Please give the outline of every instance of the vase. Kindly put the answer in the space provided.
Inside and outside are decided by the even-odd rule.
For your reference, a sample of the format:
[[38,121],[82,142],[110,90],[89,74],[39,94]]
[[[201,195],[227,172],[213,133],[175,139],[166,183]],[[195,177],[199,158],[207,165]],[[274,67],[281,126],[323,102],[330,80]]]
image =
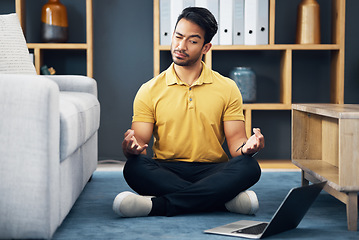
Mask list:
[[298,6],[297,21],[297,25],[296,44],[320,44],[320,6],[316,0],[302,0]]
[[68,26],[67,11],[65,6],[58,0],[50,0],[42,7],[41,24],[41,37],[44,42],[59,43],[68,41]]
[[256,98],[257,86],[255,73],[248,67],[236,67],[230,71],[230,78],[236,83],[242,95],[242,99],[244,103],[256,102]]

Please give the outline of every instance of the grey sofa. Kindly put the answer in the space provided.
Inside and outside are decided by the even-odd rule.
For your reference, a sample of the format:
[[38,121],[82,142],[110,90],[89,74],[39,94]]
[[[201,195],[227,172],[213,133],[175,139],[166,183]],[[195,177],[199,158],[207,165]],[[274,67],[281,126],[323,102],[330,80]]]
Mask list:
[[[41,76],[24,71],[25,67],[12,70],[12,66],[4,64],[13,56],[4,57],[8,51],[2,41],[4,37],[0,30],[0,235],[0,239],[37,238],[51,238],[58,227],[69,212],[97,166],[97,136],[100,120],[100,106],[97,96],[97,85],[95,80],[84,76]],[[20,48],[16,46],[16,51]]]

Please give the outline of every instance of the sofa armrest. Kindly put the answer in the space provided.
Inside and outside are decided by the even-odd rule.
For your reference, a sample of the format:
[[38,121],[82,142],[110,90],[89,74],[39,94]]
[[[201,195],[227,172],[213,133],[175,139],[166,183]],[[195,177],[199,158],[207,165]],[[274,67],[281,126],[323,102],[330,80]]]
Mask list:
[[90,93],[96,96],[97,98],[97,82],[93,79],[85,76],[75,75],[46,75],[46,78],[50,79],[54,81],[58,84],[60,91],[68,91],[83,92]]
[[0,74],[0,190],[1,194],[0,203],[0,232],[11,235],[1,237],[18,238],[27,238],[18,234],[29,232],[36,234],[46,231],[49,237],[59,223],[59,192],[60,182],[59,143],[60,139],[59,112],[59,89],[55,82],[48,79],[34,75]]

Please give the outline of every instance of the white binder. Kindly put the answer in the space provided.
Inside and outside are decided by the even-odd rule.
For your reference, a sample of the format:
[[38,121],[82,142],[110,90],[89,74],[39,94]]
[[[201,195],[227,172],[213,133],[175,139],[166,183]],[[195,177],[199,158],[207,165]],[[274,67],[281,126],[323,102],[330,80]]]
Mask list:
[[244,0],[233,0],[233,44],[236,45],[243,45],[244,43]]
[[183,9],[183,1],[181,0],[171,0],[170,12],[171,14],[171,31],[173,34],[178,17],[181,13]]
[[257,8],[258,0],[246,0],[244,6],[245,11],[244,12],[244,41],[245,45],[255,45],[256,43],[256,32],[257,12]]
[[[207,0],[208,2],[208,9],[214,16],[218,24],[219,20],[219,0]],[[219,36],[218,31],[214,36],[211,42],[212,42],[213,45],[218,45],[219,43]]]
[[195,0],[195,6],[197,7],[201,7],[209,9],[208,8],[208,0]]
[[195,0],[183,0],[183,9],[189,7],[194,7],[195,5]]
[[233,41],[232,42],[233,28],[233,9],[233,0],[220,0],[219,3],[219,44],[222,45],[232,45]]
[[249,45],[268,44],[268,15],[269,15],[268,11],[269,7],[268,4],[268,0],[245,0],[244,9],[245,9],[244,18],[244,32],[245,30],[244,39],[244,44]]
[[[195,0],[195,5],[196,7],[200,7],[207,8],[214,16],[218,24],[219,22],[219,0]],[[211,42],[214,45],[218,45],[219,43],[219,36],[218,31],[214,36]]]
[[185,7],[195,6],[195,0],[169,0],[171,1],[170,5],[171,23],[171,32],[173,32],[179,16]]
[[171,23],[170,16],[171,12],[170,7],[171,0],[160,0],[160,45],[170,45],[173,31],[173,29],[171,29]]
[[264,45],[269,43],[269,23],[268,25],[269,19],[269,0],[258,0],[258,7],[257,26],[257,39],[256,44],[259,45]]

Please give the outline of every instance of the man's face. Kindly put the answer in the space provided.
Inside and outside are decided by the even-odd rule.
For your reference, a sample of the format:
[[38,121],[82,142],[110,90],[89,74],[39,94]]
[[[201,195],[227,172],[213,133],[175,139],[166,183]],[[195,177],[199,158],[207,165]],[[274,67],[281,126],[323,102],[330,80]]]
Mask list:
[[174,63],[180,66],[190,66],[197,62],[201,60],[202,55],[207,52],[206,48],[207,44],[203,46],[204,40],[205,31],[196,24],[189,21],[185,19],[181,19],[178,23],[172,37],[171,51],[172,57]]

